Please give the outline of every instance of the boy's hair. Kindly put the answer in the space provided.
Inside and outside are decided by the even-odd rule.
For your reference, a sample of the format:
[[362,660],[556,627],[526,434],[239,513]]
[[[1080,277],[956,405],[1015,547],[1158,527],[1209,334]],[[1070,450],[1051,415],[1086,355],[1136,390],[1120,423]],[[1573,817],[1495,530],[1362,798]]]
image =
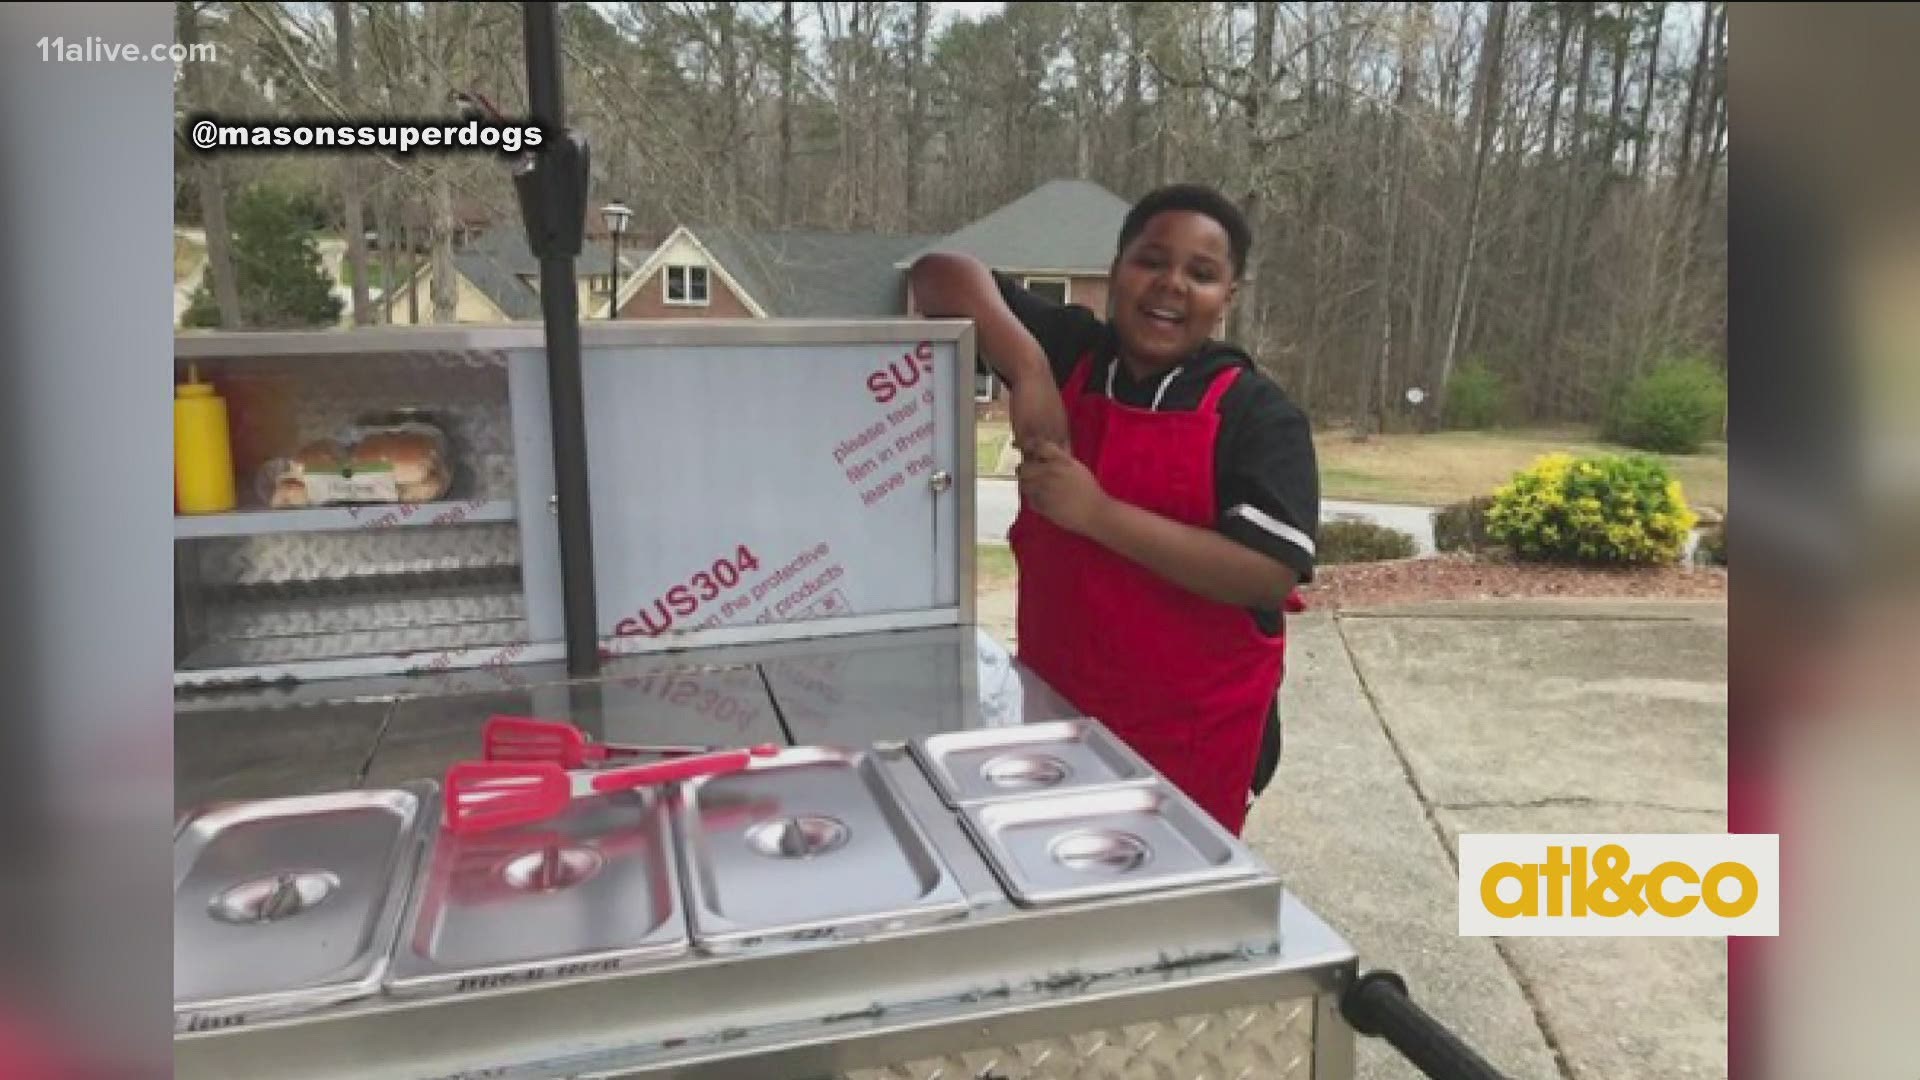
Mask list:
[[1227,232],[1235,276],[1243,275],[1248,251],[1253,243],[1250,227],[1238,207],[1212,187],[1190,183],[1180,183],[1161,187],[1142,197],[1130,210],[1123,223],[1116,251],[1121,253],[1142,232],[1153,217],[1169,211],[1189,211],[1212,217]]

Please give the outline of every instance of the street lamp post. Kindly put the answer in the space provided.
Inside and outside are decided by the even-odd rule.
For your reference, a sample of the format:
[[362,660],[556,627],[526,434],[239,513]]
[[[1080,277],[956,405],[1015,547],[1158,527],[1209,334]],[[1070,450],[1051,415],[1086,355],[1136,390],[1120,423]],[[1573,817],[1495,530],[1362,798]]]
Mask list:
[[602,207],[603,219],[611,239],[609,319],[617,319],[618,296],[620,289],[619,252],[621,239],[631,217],[631,211],[623,203],[616,201]]

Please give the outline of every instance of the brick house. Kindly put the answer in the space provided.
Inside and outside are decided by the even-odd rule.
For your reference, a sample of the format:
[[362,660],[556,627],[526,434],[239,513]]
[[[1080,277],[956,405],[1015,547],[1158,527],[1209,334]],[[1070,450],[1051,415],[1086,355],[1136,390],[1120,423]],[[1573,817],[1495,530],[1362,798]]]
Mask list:
[[[623,281],[618,302],[619,318],[773,318],[826,319],[897,318],[909,309],[905,277],[894,265],[913,251],[939,239],[936,235],[845,233],[801,230],[751,231],[715,226],[679,226],[643,259],[632,277]],[[593,318],[607,317],[605,302],[594,308]]]
[[[1022,282],[1029,290],[1106,314],[1108,271],[1128,204],[1102,186],[1081,180],[1054,180],[950,234],[841,233],[812,230],[760,231],[684,223],[656,242],[631,238],[621,246],[619,294],[610,297],[610,250],[603,238],[589,238],[576,262],[582,319],[603,320],[616,310],[620,319],[887,319],[916,314],[906,275],[916,258],[933,251],[965,253]],[[462,296],[461,321],[540,320],[539,265],[517,227],[494,228],[454,254]],[[975,396],[984,411],[997,411],[1005,392],[983,362],[976,369]]]
[[[1100,185],[1080,180],[1054,180],[899,261],[895,268],[904,274],[919,256],[936,251],[966,254],[1021,282],[1026,289],[1059,301],[1085,307],[1105,317],[1108,297],[1108,275],[1115,253],[1118,235],[1130,205]],[[976,401],[998,402],[1004,394],[997,380],[983,364],[976,374]]]
[[[457,323],[484,323],[540,321],[543,317],[540,295],[541,263],[526,242],[524,230],[516,223],[487,228],[454,249],[453,260]],[[597,308],[603,313],[611,288],[611,250],[607,242],[588,237],[574,265],[578,306],[583,318]],[[393,323],[408,322],[408,292],[418,290],[418,305],[422,320],[431,320],[431,262],[422,262],[413,280],[395,291]],[[648,256],[651,247],[624,242],[619,256],[623,283]]]

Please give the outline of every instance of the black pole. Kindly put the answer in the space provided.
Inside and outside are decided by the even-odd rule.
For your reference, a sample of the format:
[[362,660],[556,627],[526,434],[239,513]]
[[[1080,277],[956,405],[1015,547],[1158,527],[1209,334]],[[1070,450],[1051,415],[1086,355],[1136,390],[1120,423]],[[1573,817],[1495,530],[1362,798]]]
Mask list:
[[620,288],[618,256],[621,236],[621,231],[618,226],[609,230],[611,235],[610,288],[609,320],[617,319],[618,295]]
[[547,150],[535,162],[534,192],[523,192],[523,205],[529,202],[529,240],[540,258],[542,303],[547,352],[568,670],[572,676],[592,675],[598,671],[598,642],[578,305],[573,261],[580,251],[586,196],[586,149],[567,132],[559,59],[558,18],[554,3],[530,1],[522,6],[531,119],[545,130]]
[[1437,1080],[1506,1080],[1505,1076],[1445,1026],[1409,998],[1405,980],[1395,972],[1375,971],[1365,974],[1344,992],[1338,1005],[1343,1016],[1358,1034],[1385,1039],[1425,1076]]

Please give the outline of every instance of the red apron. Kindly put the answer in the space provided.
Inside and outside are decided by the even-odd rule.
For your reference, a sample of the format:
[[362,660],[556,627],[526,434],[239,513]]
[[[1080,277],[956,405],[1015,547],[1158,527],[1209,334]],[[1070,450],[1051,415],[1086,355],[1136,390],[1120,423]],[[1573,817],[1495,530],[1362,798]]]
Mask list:
[[[1278,692],[1284,668],[1284,634],[1266,636],[1246,609],[1201,598],[1100,545],[1062,529],[1022,505],[1008,536],[1018,567],[1018,658],[1083,713],[1100,721],[1236,836],[1241,832],[1268,711]],[[1085,389],[1093,364],[1083,355],[1063,391],[1075,456],[1088,467],[1108,495],[1194,527],[1216,528],[1214,451],[1219,422],[1217,403],[1241,370],[1231,366],[1217,377],[1194,412],[1157,412],[1128,407]]]

